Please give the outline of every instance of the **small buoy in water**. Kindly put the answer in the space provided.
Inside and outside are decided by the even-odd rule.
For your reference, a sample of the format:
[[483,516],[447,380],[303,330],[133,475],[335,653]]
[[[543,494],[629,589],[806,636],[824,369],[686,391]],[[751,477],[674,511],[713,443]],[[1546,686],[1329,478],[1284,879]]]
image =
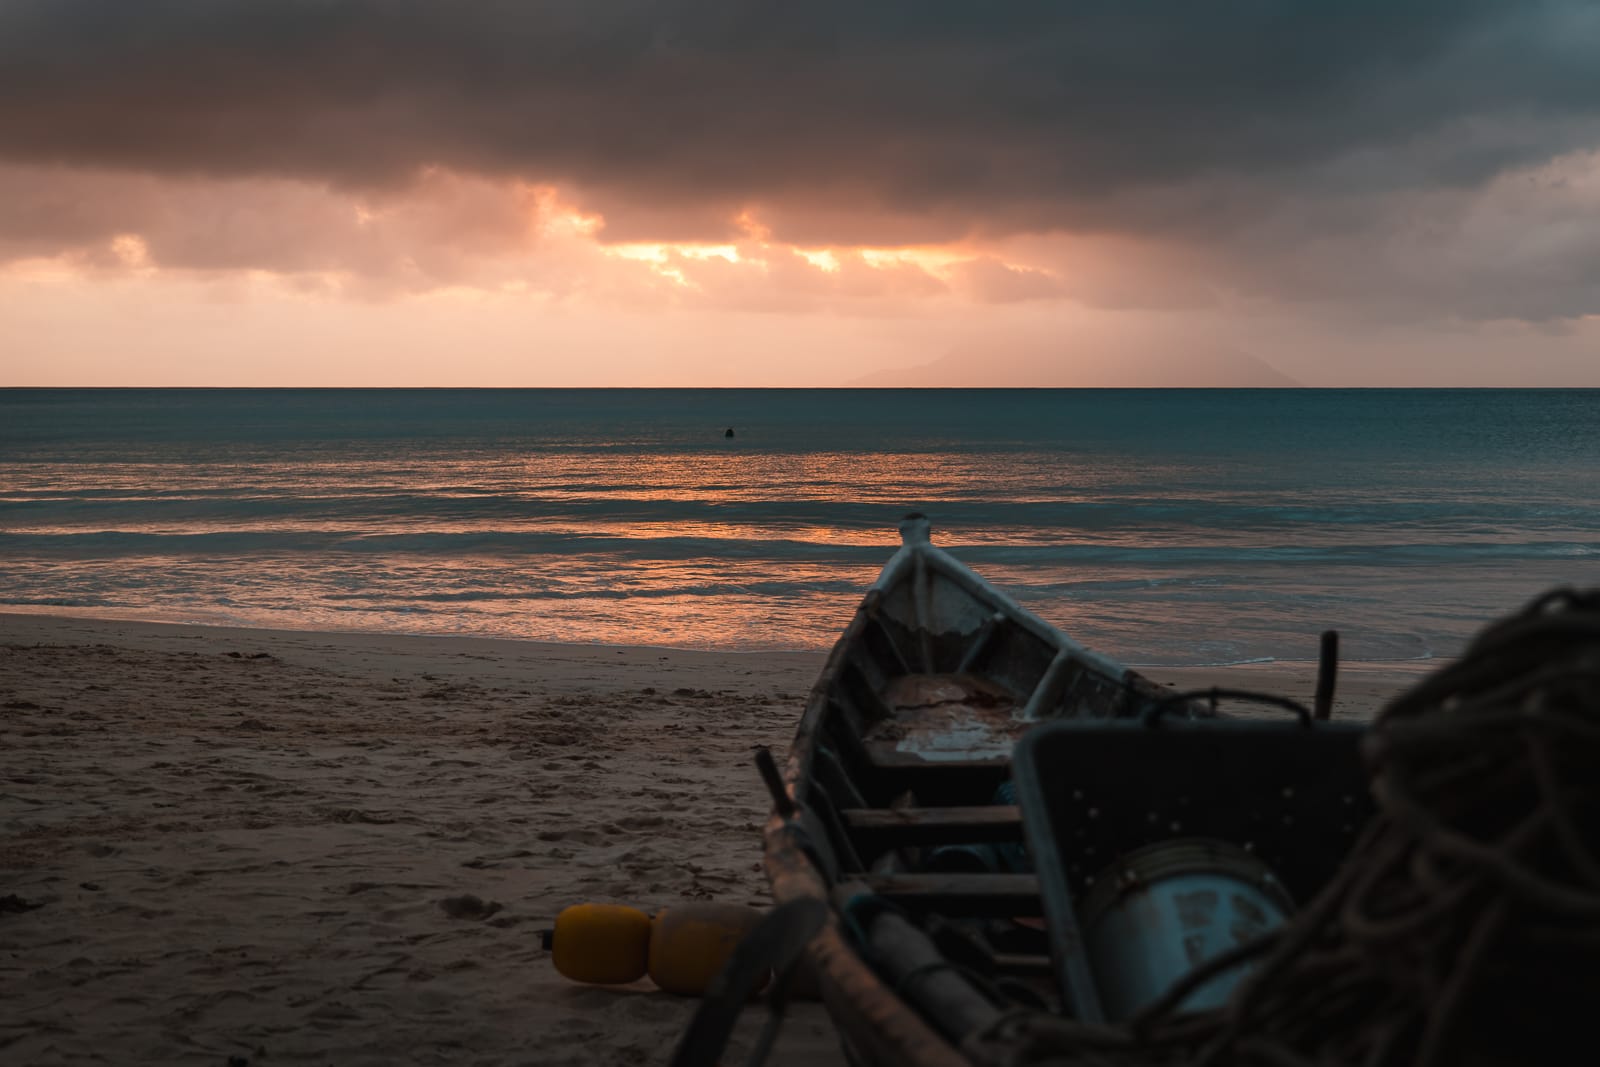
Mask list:
[[735,437],[734,429],[730,427],[725,432],[725,438],[731,438]]
[[567,907],[557,917],[554,930],[543,932],[542,941],[559,973],[572,980],[592,984],[627,984],[647,975],[664,991],[685,996],[702,996],[744,936],[759,923],[764,913],[747,906],[707,902],[678,905],[660,911],[653,920],[641,910],[621,905],[581,904]]

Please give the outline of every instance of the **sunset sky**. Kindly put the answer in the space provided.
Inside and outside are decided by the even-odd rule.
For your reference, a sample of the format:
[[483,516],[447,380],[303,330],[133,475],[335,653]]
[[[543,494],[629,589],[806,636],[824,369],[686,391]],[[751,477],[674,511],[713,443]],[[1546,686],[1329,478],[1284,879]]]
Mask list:
[[0,5],[0,385],[670,385],[1015,384],[1600,385],[1600,5],[1586,0],[1349,0],[1290,3],[851,3],[738,0],[411,3],[334,0],[11,0]]

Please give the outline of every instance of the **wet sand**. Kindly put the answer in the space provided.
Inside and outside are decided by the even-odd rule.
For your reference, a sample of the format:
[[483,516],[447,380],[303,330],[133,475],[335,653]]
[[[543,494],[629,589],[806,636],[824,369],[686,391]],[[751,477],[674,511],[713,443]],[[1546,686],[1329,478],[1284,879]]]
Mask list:
[[[565,904],[592,899],[657,907],[695,898],[767,904],[758,830],[768,805],[750,759],[759,744],[785,749],[823,658],[820,653],[726,653],[455,638],[224,629],[30,615],[0,615],[0,991],[0,1060],[10,1063],[108,1062],[225,1063],[657,1064],[665,1061],[696,1003],[639,984],[619,990],[577,986],[556,975],[536,935]],[[1310,700],[1313,668],[1304,664],[1148,673],[1175,686],[1246,685]],[[831,1025],[817,1003],[795,1004],[770,1064],[842,1064]],[[1356,671],[1343,678],[1339,715],[1369,715],[1407,680],[1386,670]],[[740,1062],[762,1019],[759,1007],[746,1012],[727,1061]]]

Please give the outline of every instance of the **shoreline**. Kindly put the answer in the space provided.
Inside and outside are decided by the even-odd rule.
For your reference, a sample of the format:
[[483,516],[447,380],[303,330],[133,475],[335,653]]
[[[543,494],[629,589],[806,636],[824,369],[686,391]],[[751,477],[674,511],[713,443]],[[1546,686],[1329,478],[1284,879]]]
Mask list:
[[213,622],[194,619],[181,620],[146,618],[136,614],[109,614],[85,613],[83,608],[8,604],[0,604],[0,620],[45,618],[77,623],[160,628],[190,628],[204,632],[227,631],[284,635],[314,635],[330,637],[387,638],[398,640],[498,642],[516,646],[533,645],[555,648],[605,648],[676,653],[701,653],[736,656],[826,655],[826,649],[785,648],[723,648],[711,646],[658,645],[591,641],[552,641],[538,638],[453,632],[433,632],[348,628],[328,629],[247,625],[236,622]]
[[[128,615],[81,614],[77,609],[0,604],[0,628],[23,624],[23,620],[52,619],[65,628],[77,624],[176,630],[189,629],[203,633],[234,633],[363,640],[474,642],[505,646],[506,652],[526,645],[547,649],[610,649],[633,653],[652,653],[738,657],[814,657],[819,668],[831,648],[744,648],[550,640],[515,636],[392,630],[291,628],[246,625],[230,622],[154,619]],[[1124,661],[1112,650],[1090,646],[1094,650],[1152,678],[1214,671],[1228,675],[1261,673],[1297,676],[1318,670],[1316,660],[1266,657],[1217,663],[1188,664]],[[1423,658],[1391,660],[1340,660],[1338,670],[1408,682],[1449,664],[1454,656],[1430,656]],[[849,616],[845,616],[840,620],[841,631]]]
[[[759,828],[770,803],[751,762],[755,746],[787,751],[824,652],[759,653],[547,643],[504,638],[265,630],[7,612],[0,615],[0,891],[33,908],[0,916],[0,980],[14,1009],[0,1023],[0,1052],[21,1062],[82,1061],[109,1047],[131,1062],[428,1062],[663,1063],[698,1002],[665,995],[644,982],[616,989],[576,986],[556,974],[536,935],[568,903],[604,900],[654,908],[696,898],[765,905]],[[1186,688],[1239,683],[1309,700],[1315,665],[1148,671],[1160,683]],[[818,1003],[794,1004],[770,1062],[777,1067],[842,1063],[831,1024]],[[1403,674],[1350,670],[1340,686],[1336,716],[1366,717],[1409,680]],[[760,1009],[745,1012],[726,1059],[742,1060],[763,1021]]]

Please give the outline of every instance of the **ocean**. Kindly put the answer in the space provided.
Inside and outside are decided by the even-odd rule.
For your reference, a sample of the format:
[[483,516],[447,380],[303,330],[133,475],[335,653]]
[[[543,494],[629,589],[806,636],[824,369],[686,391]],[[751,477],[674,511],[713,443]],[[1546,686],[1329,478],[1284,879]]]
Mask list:
[[1314,659],[1319,631],[1338,628],[1348,662],[1421,665],[1457,653],[1476,628],[1555,584],[1600,584],[1600,392],[1319,390],[0,390],[0,609],[275,628],[447,634],[739,650],[827,648],[898,541],[896,520],[911,509],[931,516],[935,540],[1030,608],[1094,647],[1134,665],[1210,665]]

